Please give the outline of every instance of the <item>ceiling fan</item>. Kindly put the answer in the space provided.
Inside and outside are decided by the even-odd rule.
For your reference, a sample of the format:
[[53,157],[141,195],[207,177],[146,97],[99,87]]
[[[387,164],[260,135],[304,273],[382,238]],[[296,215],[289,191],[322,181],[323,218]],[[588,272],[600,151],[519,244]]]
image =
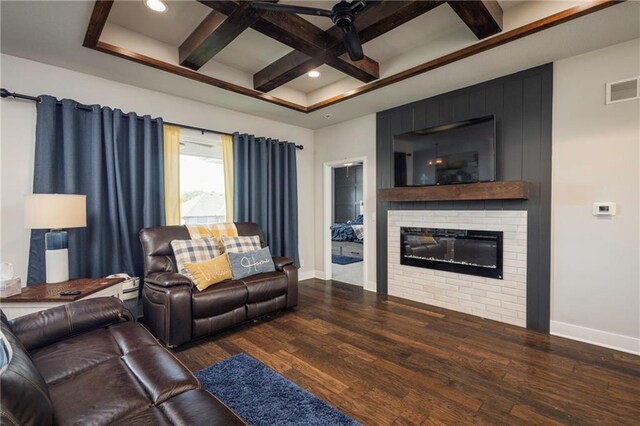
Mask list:
[[322,9],[310,7],[281,4],[269,2],[253,2],[253,7],[255,8],[279,12],[292,13],[327,17],[331,19],[336,26],[342,30],[343,36],[343,41],[346,49],[351,60],[356,61],[362,60],[364,56],[362,45],[356,28],[354,22],[356,15],[367,7],[372,1],[354,1],[348,2],[343,0],[333,6],[331,10]]

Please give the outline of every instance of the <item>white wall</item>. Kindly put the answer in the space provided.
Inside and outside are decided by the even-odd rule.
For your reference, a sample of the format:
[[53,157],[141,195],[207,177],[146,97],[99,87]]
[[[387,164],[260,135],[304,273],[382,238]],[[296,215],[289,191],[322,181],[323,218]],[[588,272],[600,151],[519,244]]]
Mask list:
[[[552,212],[552,333],[640,353],[640,144],[640,100],[605,105],[605,83],[640,76],[640,39],[631,41],[555,62],[554,73]],[[592,204],[595,200],[617,202],[618,214],[609,218],[592,216]]]
[[364,288],[375,292],[376,268],[376,225],[375,221],[376,203],[376,117],[374,113],[359,118],[316,130],[314,135],[315,145],[315,232],[316,250],[315,254],[316,276],[323,278],[328,278],[324,269],[324,252],[331,249],[324,246],[323,232],[327,232],[323,219],[324,205],[324,164],[352,158],[364,157],[366,162],[366,187],[364,197],[365,238],[364,249],[366,268]]
[[[313,131],[178,97],[119,83],[53,66],[2,54],[0,82],[2,87],[15,92],[33,95],[47,94],[62,98],[70,98],[85,104],[99,104],[154,117],[160,116],[166,121],[227,132],[237,131],[273,137],[305,145],[304,150],[298,152],[299,226],[301,230],[314,228],[314,199],[312,190],[314,181],[313,144]],[[13,264],[17,274],[26,282],[29,241],[29,231],[24,228],[23,217],[23,196],[32,192],[33,165],[35,134],[35,106],[33,102],[16,100],[4,100],[0,103],[1,111],[0,154],[1,164],[1,215],[1,236],[0,259]],[[300,257],[305,264],[300,273],[307,269],[314,270],[314,237],[312,233],[306,234],[301,232],[300,245]]]

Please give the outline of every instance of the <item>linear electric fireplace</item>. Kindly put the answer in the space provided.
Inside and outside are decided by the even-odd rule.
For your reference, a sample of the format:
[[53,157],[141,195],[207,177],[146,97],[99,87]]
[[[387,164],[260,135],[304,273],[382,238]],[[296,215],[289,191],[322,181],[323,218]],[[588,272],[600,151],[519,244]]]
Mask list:
[[423,228],[418,227],[401,227],[400,251],[401,255],[401,264],[406,265],[499,279],[503,279],[503,232],[456,229]]

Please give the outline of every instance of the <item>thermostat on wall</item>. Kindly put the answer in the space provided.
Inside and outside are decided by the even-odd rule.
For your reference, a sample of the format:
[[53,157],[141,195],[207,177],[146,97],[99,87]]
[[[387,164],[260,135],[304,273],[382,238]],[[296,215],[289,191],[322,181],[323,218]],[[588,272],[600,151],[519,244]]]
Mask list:
[[616,203],[612,202],[594,202],[593,205],[593,216],[612,216],[616,214]]

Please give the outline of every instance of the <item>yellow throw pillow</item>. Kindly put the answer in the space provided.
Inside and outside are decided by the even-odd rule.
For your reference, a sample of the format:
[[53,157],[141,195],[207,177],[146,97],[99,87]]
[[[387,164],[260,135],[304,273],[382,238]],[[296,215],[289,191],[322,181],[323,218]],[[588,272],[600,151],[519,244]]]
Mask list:
[[232,274],[227,253],[202,262],[190,263],[186,263],[185,267],[192,277],[198,290],[202,291],[212,285],[232,278]]

